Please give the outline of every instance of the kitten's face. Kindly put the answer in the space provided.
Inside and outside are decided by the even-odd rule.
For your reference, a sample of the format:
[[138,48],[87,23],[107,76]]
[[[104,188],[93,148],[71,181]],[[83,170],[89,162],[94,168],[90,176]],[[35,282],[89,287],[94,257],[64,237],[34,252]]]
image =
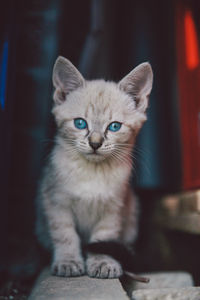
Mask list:
[[[54,99],[57,103],[53,110],[59,129],[59,133],[66,145],[66,150],[72,153],[77,153],[89,161],[95,162],[99,162],[110,159],[121,161],[127,160],[127,154],[131,151],[134,141],[135,136],[142,125],[146,118],[144,110],[139,110],[132,96],[125,89],[123,80],[118,84],[101,80],[90,81],[86,82],[76,68],[67,61],[68,72],[70,66],[70,74],[68,74],[67,81],[61,80],[58,85],[58,79],[62,76],[66,77],[66,73],[63,75],[63,62],[62,60],[60,75],[55,78],[56,70],[56,65],[54,68],[54,84],[56,88]],[[65,89],[67,86],[70,90]]]
[[93,81],[87,83],[86,86],[75,91],[70,94],[65,102],[54,109],[58,123],[61,124],[59,129],[67,144],[70,145],[72,151],[76,151],[86,158],[88,160],[98,162],[110,158],[122,160],[125,153],[129,150],[132,145],[133,136],[141,125],[140,123],[144,121],[145,117],[140,115],[138,121],[138,113],[135,107],[135,102],[128,96],[120,91],[116,84],[112,83],[107,83],[103,81]]

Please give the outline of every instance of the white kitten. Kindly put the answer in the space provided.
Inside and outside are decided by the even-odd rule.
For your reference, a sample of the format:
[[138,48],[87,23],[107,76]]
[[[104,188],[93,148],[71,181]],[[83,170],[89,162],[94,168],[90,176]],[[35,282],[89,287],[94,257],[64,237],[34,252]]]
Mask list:
[[55,88],[53,113],[58,127],[55,144],[43,177],[38,198],[38,209],[37,234],[40,241],[45,247],[53,251],[52,274],[60,276],[78,276],[87,273],[90,277],[109,278],[119,277],[123,272],[120,263],[109,256],[94,254],[87,254],[85,263],[84,261],[80,245],[98,241],[116,240],[128,245],[134,242],[137,234],[137,204],[129,184],[129,180],[131,172],[131,154],[137,133],[146,119],[145,111],[148,105],[148,97],[151,91],[153,76],[151,67],[149,63],[143,63],[138,66],[117,84],[113,82],[106,82],[102,80],[86,81],[75,67],[66,58],[58,57],[54,66],[53,75],[53,83]]

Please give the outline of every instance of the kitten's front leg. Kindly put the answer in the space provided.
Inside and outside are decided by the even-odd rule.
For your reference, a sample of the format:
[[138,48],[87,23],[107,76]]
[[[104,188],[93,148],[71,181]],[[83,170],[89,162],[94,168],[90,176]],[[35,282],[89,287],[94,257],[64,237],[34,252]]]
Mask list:
[[[123,272],[121,265],[114,259],[107,255],[103,255],[93,254],[89,253],[87,257],[86,263],[87,273],[90,277],[103,278],[117,278],[121,276]],[[112,240],[119,239],[121,223],[118,215],[107,215],[98,223],[94,229],[93,233],[91,237],[90,242]]]
[[55,207],[51,207],[51,209],[48,208],[47,214],[48,216],[48,222],[50,234],[52,240],[54,251],[53,256],[53,260],[51,268],[51,272],[53,275],[69,277],[74,276],[80,276],[84,274],[85,270],[84,262],[81,254],[80,245],[80,240],[78,235],[75,229],[74,221],[72,216],[70,210],[66,210],[61,208]]

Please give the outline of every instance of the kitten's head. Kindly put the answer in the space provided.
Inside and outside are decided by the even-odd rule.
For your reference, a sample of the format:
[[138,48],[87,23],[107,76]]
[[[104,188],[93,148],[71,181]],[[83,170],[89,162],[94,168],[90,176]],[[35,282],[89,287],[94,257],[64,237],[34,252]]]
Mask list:
[[89,161],[99,162],[108,159],[113,159],[124,160],[128,152],[130,152],[136,135],[146,119],[146,109],[148,105],[148,98],[152,87],[153,75],[151,67],[149,63],[142,63],[133,70],[118,83],[108,82],[101,80],[86,81],[80,73],[72,64],[72,63],[63,57],[58,57],[55,63],[53,71],[53,84],[55,88],[54,97],[54,106],[53,111],[57,123],[59,135],[66,144],[68,151],[75,152],[79,154]]

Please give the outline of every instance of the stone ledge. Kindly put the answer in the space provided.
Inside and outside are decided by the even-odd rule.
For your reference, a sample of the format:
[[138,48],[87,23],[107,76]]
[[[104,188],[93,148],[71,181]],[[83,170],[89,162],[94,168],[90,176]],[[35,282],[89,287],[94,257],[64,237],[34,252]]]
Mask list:
[[[144,297],[140,299],[150,300],[148,299],[154,300],[153,296],[155,295],[164,289],[168,290],[170,293],[171,289],[176,289],[189,288],[194,286],[194,284],[192,276],[188,272],[178,271],[169,272],[164,271],[166,272],[144,273],[139,275],[146,277],[150,279],[150,282],[147,284],[131,280],[127,277],[123,278],[121,281],[122,285],[127,292],[127,293],[131,299],[133,295],[137,295],[136,291],[139,290],[139,296],[137,297]],[[147,292],[142,293],[142,290],[147,290]],[[151,296],[152,294],[152,298],[148,298],[147,295]],[[169,300],[176,299],[174,298],[169,298]],[[137,299],[135,300],[139,299],[141,298],[135,298]],[[160,298],[155,298],[156,300]],[[197,300],[200,300],[200,296],[199,299]],[[152,290],[153,292],[150,291]]]
[[187,288],[176,288],[156,289],[146,289],[134,291],[132,294],[132,300],[200,300],[200,287],[189,287]]
[[200,300],[200,287],[194,287],[193,277],[187,272],[156,272],[158,273],[142,274],[142,275],[150,278],[150,284],[134,283],[133,289],[130,295],[132,300]]
[[142,276],[150,278],[150,282],[147,284],[138,282],[134,282],[134,288],[135,290],[142,289],[153,289],[174,288],[180,288],[193,287],[194,285],[193,279],[191,275],[187,272],[179,271],[168,271],[164,272],[160,272],[140,274]]
[[[29,298],[29,300],[93,300],[128,300],[128,297],[122,287],[118,279],[94,279],[86,276],[74,278],[66,278],[51,276],[48,269],[45,269],[40,275],[35,285]],[[159,273],[140,274],[150,278],[150,284],[144,284],[132,281],[128,282],[122,283],[127,292],[131,300],[200,300],[200,287],[193,287],[193,280],[191,275],[186,272],[157,272]]]
[[27,299],[31,300],[86,300],[84,299],[91,300],[128,300],[126,293],[123,289],[118,279],[96,279],[90,278],[86,276],[73,278],[69,278],[50,276],[49,269],[45,269],[38,278],[29,298]]

